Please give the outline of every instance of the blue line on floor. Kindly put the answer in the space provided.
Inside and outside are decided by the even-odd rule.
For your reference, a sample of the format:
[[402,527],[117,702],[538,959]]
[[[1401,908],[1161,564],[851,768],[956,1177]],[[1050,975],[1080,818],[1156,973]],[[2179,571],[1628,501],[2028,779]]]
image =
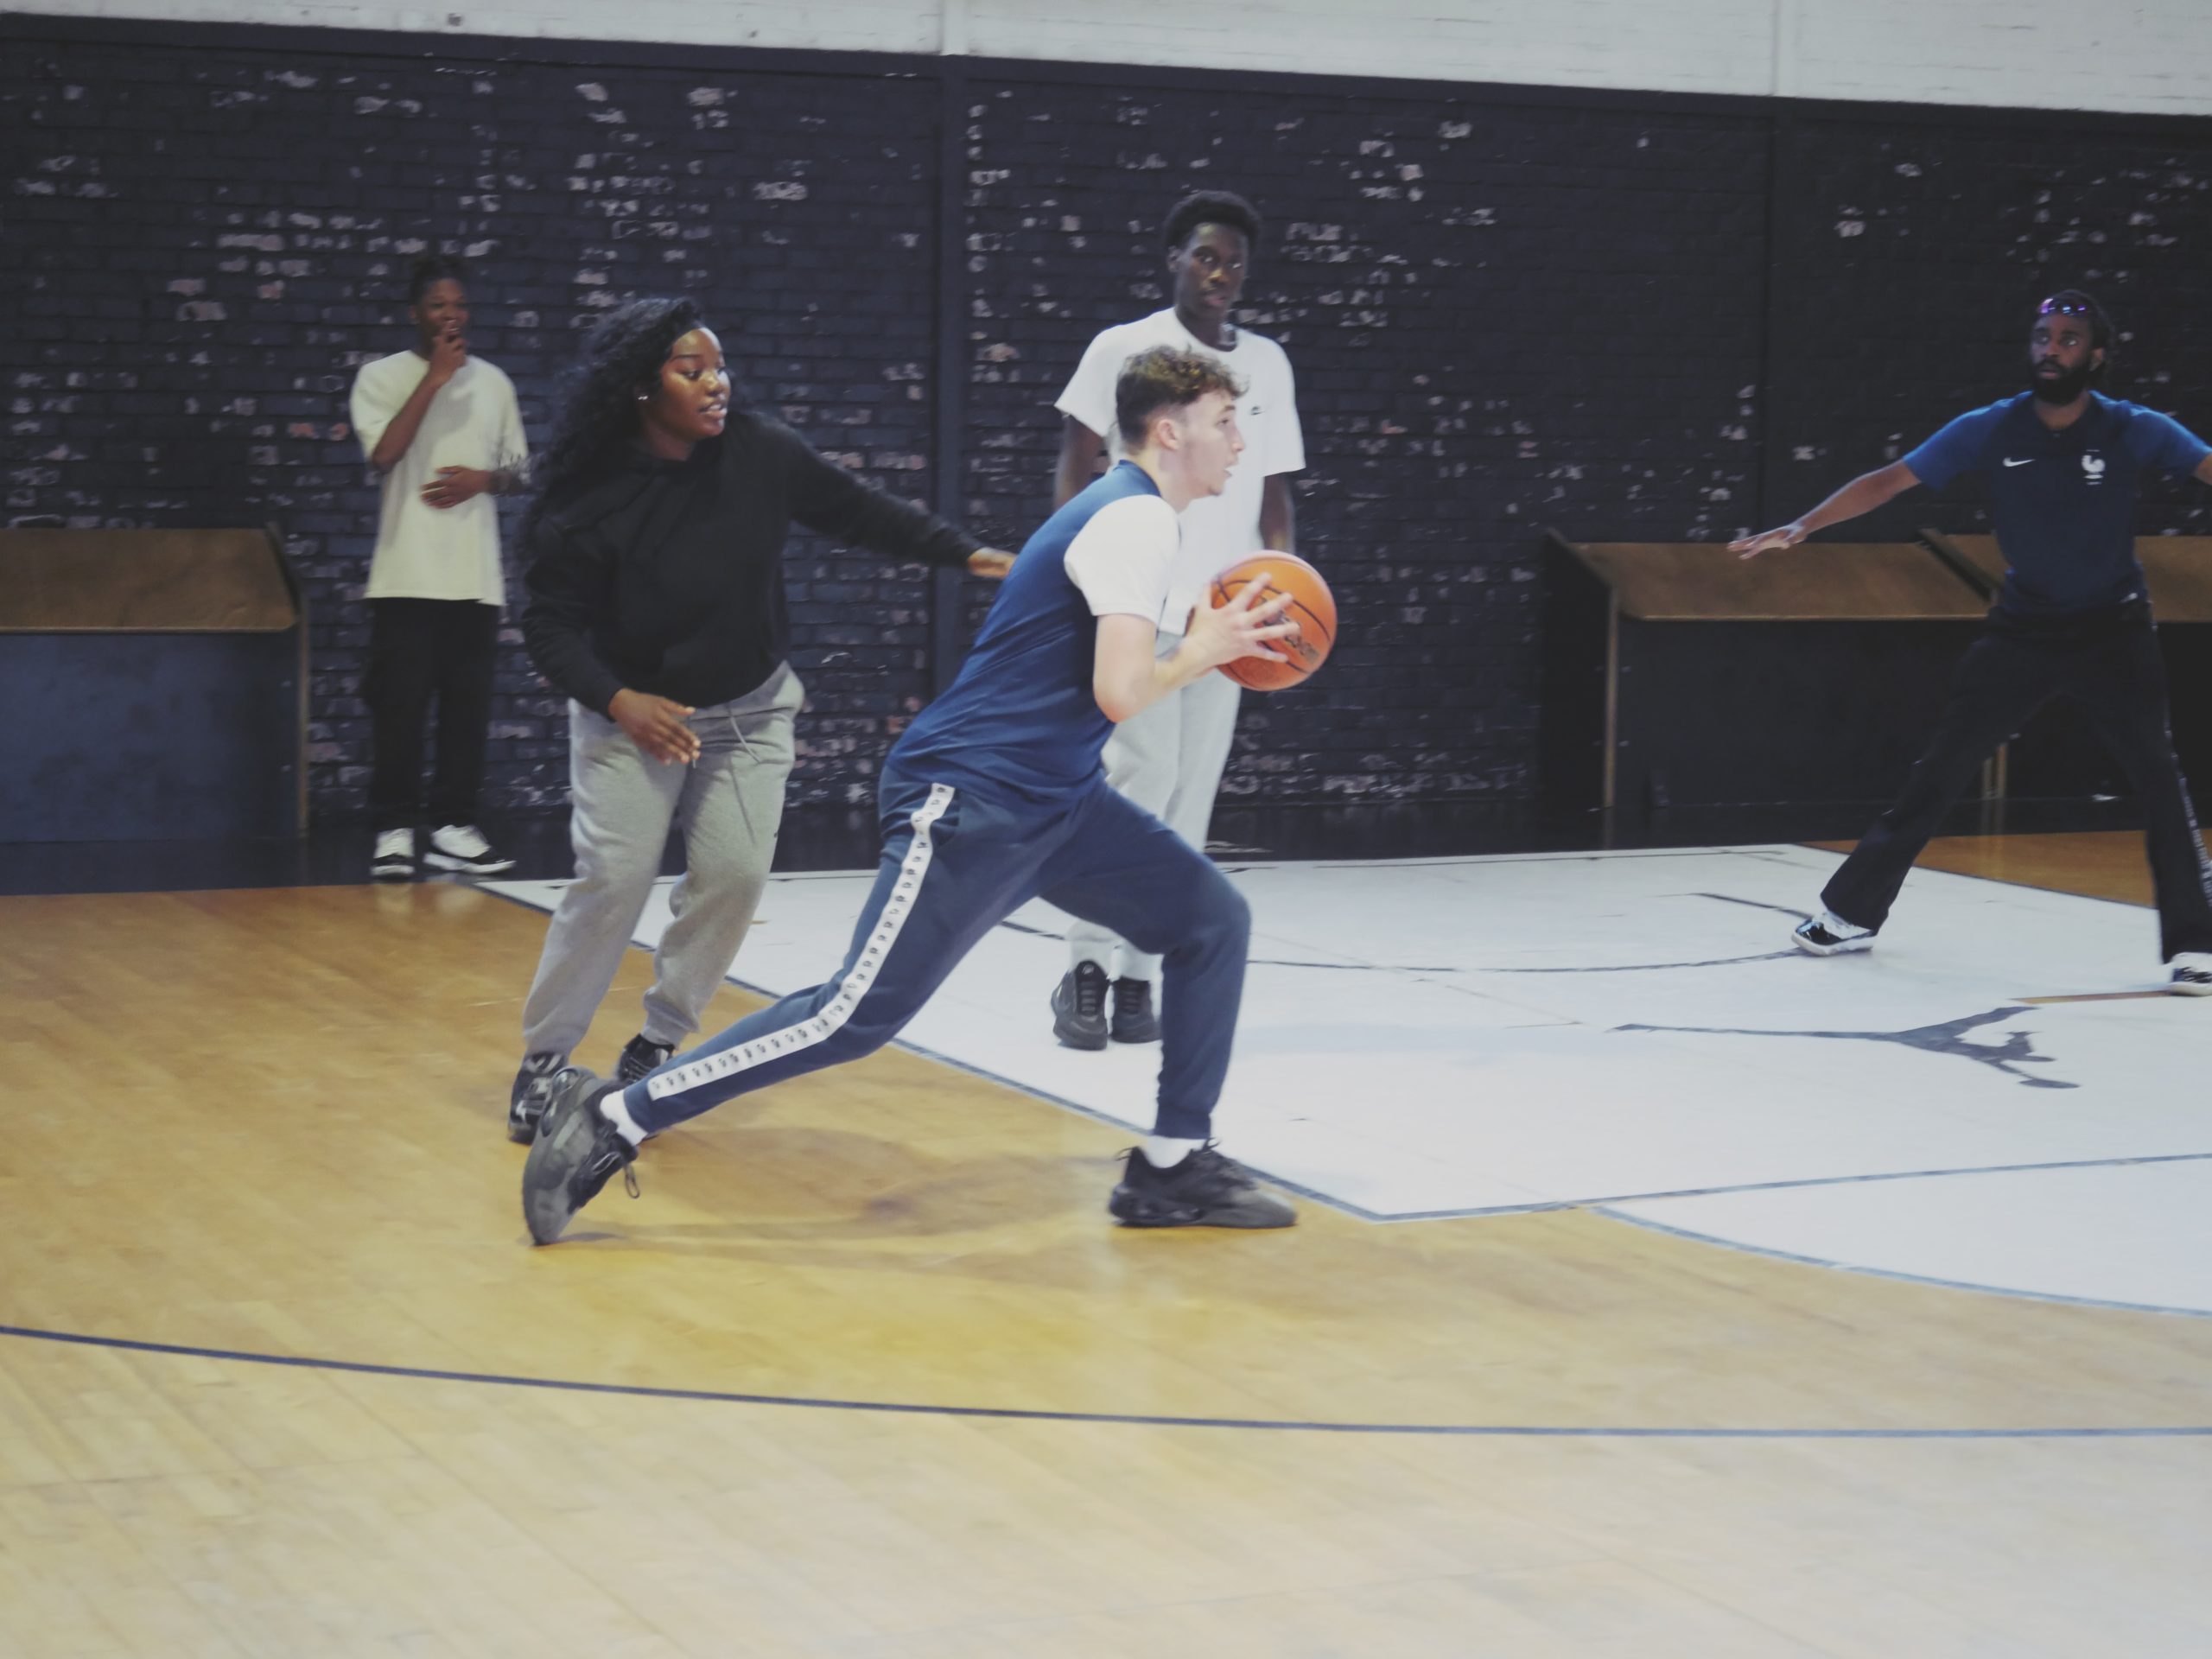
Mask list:
[[1374,1423],[1074,1411],[864,1401],[578,1381],[266,1354],[0,1325],[0,1337],[132,1352],[376,1376],[626,1397],[961,1419],[1382,1435],[1517,1439],[1637,1439],[1767,1440],[2020,1440],[2212,1438],[2212,1425],[1978,1428],[1656,1427],[1560,1425]]
[[1738,1193],[1999,1174],[2157,1165],[2195,1161],[2212,1161],[2212,1152],[2189,1154],[2138,1155],[2045,1162],[1869,1173],[1829,1177],[1811,1177],[1694,1188],[1562,1198],[1472,1208],[1379,1214],[1372,1218],[1393,1222],[1459,1219],[1539,1213],[1571,1209],[1601,1210],[1609,1205],[1731,1195]]

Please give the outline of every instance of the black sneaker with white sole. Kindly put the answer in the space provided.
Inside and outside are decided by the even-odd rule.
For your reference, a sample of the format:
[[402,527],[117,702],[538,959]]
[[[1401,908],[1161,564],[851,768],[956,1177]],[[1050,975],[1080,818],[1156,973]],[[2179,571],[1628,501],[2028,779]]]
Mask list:
[[533,1142],[550,1102],[556,1078],[566,1062],[566,1056],[556,1052],[542,1052],[526,1056],[512,1085],[507,1128],[508,1139],[520,1145]]
[[1052,994],[1051,1004],[1054,1017],[1054,1035],[1063,1045],[1081,1050],[1103,1050],[1108,1046],[1109,1032],[1105,1007],[1109,982],[1104,969],[1096,963],[1081,963],[1065,975]]
[[1154,1006],[1152,984],[1147,981],[1122,977],[1112,981],[1112,1011],[1109,1034],[1112,1041],[1125,1044],[1146,1044],[1161,1041],[1160,1027]]
[[1155,1168],[1140,1147],[1128,1150],[1123,1178],[1109,1198],[1109,1212],[1125,1225],[1141,1228],[1202,1226],[1239,1229],[1271,1229],[1294,1225],[1297,1213],[1289,1203],[1260,1188],[1253,1174],[1209,1142],[1166,1169]]
[[410,828],[380,830],[376,838],[371,865],[372,880],[379,882],[406,882],[413,880],[416,872],[415,833]]
[[1825,910],[1817,916],[1808,918],[1793,930],[1792,939],[1798,949],[1808,954],[1823,957],[1871,950],[1874,941],[1874,931],[1851,925]]
[[2171,988],[2174,994],[2196,996],[2212,996],[2212,952],[2185,952],[2177,954],[2171,962]]
[[626,1086],[640,1080],[666,1063],[674,1051],[674,1045],[654,1043],[641,1033],[631,1039],[620,1056],[615,1074],[618,1082]]
[[557,1075],[546,1115],[522,1173],[522,1197],[524,1218],[534,1243],[543,1246],[557,1240],[577,1212],[596,1196],[618,1170],[623,1174],[626,1189],[633,1199],[639,1192],[633,1168],[636,1150],[600,1109],[600,1103],[622,1087],[580,1067],[569,1067]]
[[515,861],[496,851],[474,825],[445,825],[432,831],[423,863],[438,869],[467,874],[493,874],[512,870]]

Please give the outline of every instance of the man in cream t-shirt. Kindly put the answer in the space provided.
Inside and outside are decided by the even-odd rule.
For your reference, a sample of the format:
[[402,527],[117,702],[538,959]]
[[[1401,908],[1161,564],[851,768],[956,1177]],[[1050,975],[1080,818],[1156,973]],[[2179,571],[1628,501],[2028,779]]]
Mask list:
[[[1257,213],[1243,198],[1224,192],[1201,192],[1176,203],[1162,227],[1174,298],[1172,308],[1097,334],[1056,405],[1065,417],[1054,505],[1065,505],[1090,484],[1102,455],[1120,456],[1114,400],[1117,377],[1130,357],[1157,346],[1200,353],[1226,365],[1244,389],[1236,414],[1247,447],[1222,494],[1194,501],[1182,517],[1182,547],[1158,623],[1160,654],[1172,653],[1215,574],[1257,550],[1294,551],[1294,513],[1287,475],[1306,466],[1290,362],[1275,341],[1239,328],[1230,320],[1262,232]],[[1119,725],[1103,753],[1109,783],[1203,851],[1216,795],[1233,740],[1240,690],[1226,676],[1211,673]],[[1149,1042],[1160,1039],[1154,992],[1161,962],[1094,924],[1076,922],[1069,930],[1071,966],[1053,994],[1054,1030],[1063,1045],[1103,1050],[1109,1041]]]
[[[466,271],[459,259],[434,256],[418,261],[410,276],[410,315],[419,338],[413,348],[362,365],[352,391],[351,418],[368,460],[384,476],[379,527],[365,592],[372,620],[369,668],[362,691],[372,714],[373,763],[369,805],[377,837],[371,873],[377,880],[408,880],[416,873],[416,830],[425,816],[432,829],[423,861],[435,869],[486,874],[512,868],[476,828],[504,589],[495,497],[518,489],[527,452],[512,382],[499,367],[468,354]],[[423,748],[432,700],[438,708],[435,767],[426,804],[423,793]]]

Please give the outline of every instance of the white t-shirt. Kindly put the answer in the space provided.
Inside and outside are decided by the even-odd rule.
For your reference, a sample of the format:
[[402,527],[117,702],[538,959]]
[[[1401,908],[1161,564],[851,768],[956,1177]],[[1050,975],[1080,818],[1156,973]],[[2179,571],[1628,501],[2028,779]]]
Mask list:
[[1064,568],[1084,596],[1093,616],[1128,613],[1157,623],[1176,568],[1181,537],[1178,516],[1166,500],[1154,493],[1121,498],[1102,506],[1079,530],[1064,556]]
[[[486,492],[451,508],[435,508],[420,495],[440,468],[454,465],[494,471],[519,468],[527,454],[514,387],[504,371],[472,356],[434,397],[410,448],[384,478],[379,526],[365,597],[474,601],[497,606],[505,602],[495,497]],[[366,363],[359,371],[352,393],[350,415],[365,454],[371,456],[390,423],[413,394],[429,369],[426,359],[410,350]]]
[[1247,388],[1236,414],[1245,448],[1222,495],[1194,500],[1182,513],[1182,553],[1170,580],[1158,626],[1179,634],[1206,585],[1217,572],[1262,548],[1259,518],[1265,479],[1304,469],[1306,461],[1291,365],[1280,346],[1265,336],[1239,329],[1234,348],[1224,353],[1205,345],[1190,334],[1171,308],[1101,332],[1090,344],[1055,407],[1107,439],[1109,455],[1117,460],[1123,454],[1116,422],[1116,385],[1126,360],[1142,351],[1163,345],[1205,354],[1225,364]]

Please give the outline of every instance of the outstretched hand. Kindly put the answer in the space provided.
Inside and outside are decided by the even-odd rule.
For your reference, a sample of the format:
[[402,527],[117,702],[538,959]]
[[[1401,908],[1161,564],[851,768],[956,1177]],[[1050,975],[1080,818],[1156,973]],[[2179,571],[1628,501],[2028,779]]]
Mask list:
[[1804,540],[1808,533],[1803,523],[1793,521],[1789,524],[1732,541],[1729,544],[1729,550],[1746,560],[1766,551],[1794,545]]

